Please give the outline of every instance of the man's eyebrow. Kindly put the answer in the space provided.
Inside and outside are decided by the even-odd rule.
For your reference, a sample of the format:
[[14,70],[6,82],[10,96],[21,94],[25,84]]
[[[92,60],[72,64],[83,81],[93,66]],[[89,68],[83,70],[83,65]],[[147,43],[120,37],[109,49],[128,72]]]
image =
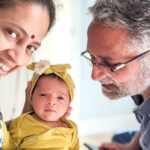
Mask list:
[[101,55],[94,56],[94,55],[89,52],[91,51],[85,50],[92,56],[90,57],[97,58],[108,61],[114,61],[112,60],[114,59],[109,56],[99,56]]
[[[96,56],[96,57],[97,58],[108,61],[112,61],[113,59],[111,57],[107,56]],[[95,56],[91,55],[91,56],[95,57]]]

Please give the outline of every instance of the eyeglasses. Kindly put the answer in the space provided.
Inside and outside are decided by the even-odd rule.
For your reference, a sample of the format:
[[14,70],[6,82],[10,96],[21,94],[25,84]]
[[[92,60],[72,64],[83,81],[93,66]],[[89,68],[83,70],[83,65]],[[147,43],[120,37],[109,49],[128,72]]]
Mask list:
[[128,64],[144,55],[149,52],[150,52],[150,50],[146,51],[136,56],[130,60],[123,63],[115,64],[112,65],[105,62],[106,63],[97,63],[94,56],[93,56],[87,51],[82,52],[81,55],[84,59],[85,57],[85,59],[88,63],[89,64],[91,65],[89,66],[97,65],[95,66],[99,67],[103,66],[107,68],[112,72],[115,72],[121,69],[127,65]]

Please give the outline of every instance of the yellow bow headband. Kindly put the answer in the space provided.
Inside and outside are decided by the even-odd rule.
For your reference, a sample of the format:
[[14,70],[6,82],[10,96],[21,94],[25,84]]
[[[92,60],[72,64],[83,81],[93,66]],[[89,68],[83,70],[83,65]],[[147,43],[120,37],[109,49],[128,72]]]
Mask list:
[[67,69],[69,69],[72,67],[68,64],[62,64],[52,65],[48,62],[50,61],[44,60],[42,60],[38,62],[34,62],[28,65],[27,68],[34,71],[34,73],[32,79],[32,84],[30,93],[30,97],[31,99],[32,92],[39,77],[43,74],[47,75],[50,74],[54,73],[55,74],[59,77],[65,81],[68,86],[70,93],[71,100],[73,100],[74,96],[74,83],[71,77],[67,72]]

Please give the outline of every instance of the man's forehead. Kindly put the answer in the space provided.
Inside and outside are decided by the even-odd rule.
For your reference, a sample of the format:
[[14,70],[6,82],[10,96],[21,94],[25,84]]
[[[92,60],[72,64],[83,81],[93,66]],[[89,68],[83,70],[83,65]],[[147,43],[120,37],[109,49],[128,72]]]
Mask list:
[[117,28],[116,29],[103,24],[95,23],[91,23],[88,30],[88,35],[87,50],[92,54],[99,56],[104,54],[104,58],[105,57],[105,53],[107,53],[106,57],[109,56],[109,52],[110,53],[114,55],[119,55],[119,53],[123,53],[125,54],[129,52],[130,51],[127,45],[128,45],[129,37],[129,35],[127,31],[128,30]]
[[91,22],[88,28],[88,33],[87,31],[88,36],[94,32],[94,33],[101,34],[105,34],[109,37],[108,33],[112,35],[115,34],[120,35],[120,33],[125,36],[126,35],[127,36],[128,35],[129,36],[128,30],[124,28],[118,27],[113,27],[106,24],[101,23],[97,22]]

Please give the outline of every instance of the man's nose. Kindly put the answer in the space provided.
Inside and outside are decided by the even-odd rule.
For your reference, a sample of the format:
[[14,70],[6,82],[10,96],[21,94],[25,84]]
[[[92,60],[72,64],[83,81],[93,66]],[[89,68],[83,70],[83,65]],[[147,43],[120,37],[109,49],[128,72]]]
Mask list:
[[97,81],[97,80],[101,81],[102,79],[106,78],[108,74],[108,70],[103,66],[99,66],[93,65],[91,76],[92,79]]

